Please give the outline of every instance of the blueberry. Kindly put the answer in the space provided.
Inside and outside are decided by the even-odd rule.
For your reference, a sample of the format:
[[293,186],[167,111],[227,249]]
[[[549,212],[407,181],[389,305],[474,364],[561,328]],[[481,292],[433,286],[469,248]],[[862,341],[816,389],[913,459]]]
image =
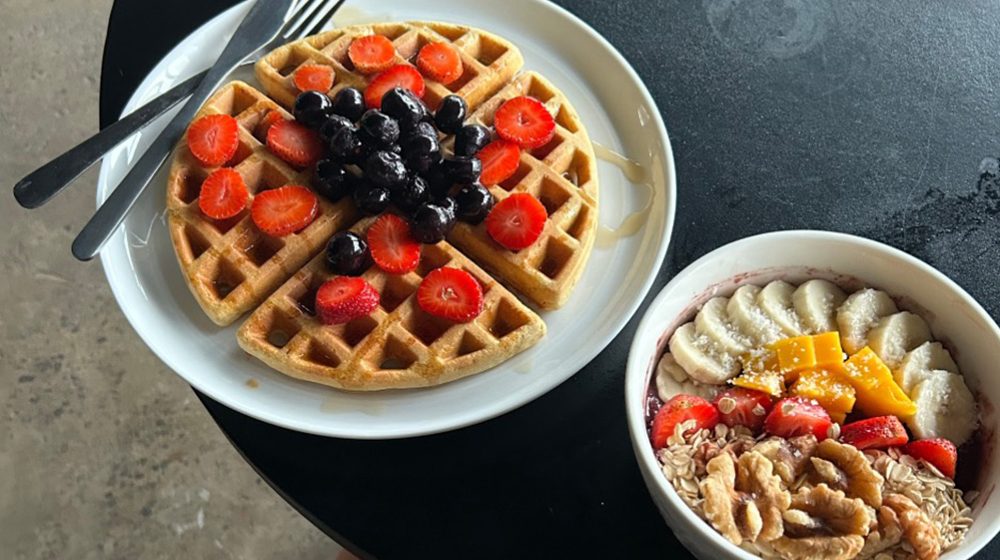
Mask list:
[[481,125],[475,124],[466,125],[459,129],[455,136],[454,151],[455,155],[464,156],[473,156],[477,153],[490,142],[491,138],[489,129]]
[[455,156],[452,158],[445,158],[442,163],[442,167],[447,177],[455,183],[471,183],[479,180],[482,168],[482,164],[478,158],[466,156]]
[[427,183],[431,198],[439,198],[448,195],[454,183],[447,175],[442,165],[438,164],[431,167],[423,176]]
[[494,198],[487,188],[478,183],[465,185],[456,193],[455,198],[458,207],[457,216],[461,220],[471,224],[477,224],[482,222],[489,213],[495,202]]
[[387,209],[390,203],[390,194],[389,189],[366,182],[361,184],[355,189],[353,197],[356,204],[360,210],[367,214],[374,215],[380,214]]
[[412,127],[427,117],[429,113],[424,103],[408,89],[396,87],[391,89],[383,95],[381,107],[382,112],[397,120],[402,127],[408,128]]
[[332,202],[336,202],[351,192],[353,185],[352,176],[346,171],[341,163],[331,160],[323,160],[317,163],[316,170],[316,179],[313,184],[315,191],[322,196]]
[[371,109],[363,114],[358,124],[359,134],[363,144],[380,149],[384,149],[393,145],[398,141],[400,132],[399,125],[396,120],[376,109]]
[[426,203],[417,208],[411,221],[411,235],[418,241],[424,243],[436,243],[443,240],[454,224],[454,220],[443,207],[434,204]]
[[304,125],[314,129],[324,122],[326,118],[332,113],[332,103],[329,97],[322,93],[314,91],[307,91],[299,95],[296,99],[293,111],[296,120]]
[[374,185],[379,187],[388,188],[399,186],[405,183],[407,179],[407,170],[401,157],[397,154],[387,151],[376,151],[365,159],[363,168],[367,179]]
[[332,98],[332,112],[348,119],[353,122],[357,122],[361,117],[365,111],[365,104],[363,94],[357,89],[349,87],[341,90]]
[[359,276],[372,266],[372,260],[367,243],[364,238],[353,232],[341,232],[334,235],[327,244],[325,258],[325,262],[330,271],[340,275]]
[[335,159],[347,163],[355,163],[361,160],[364,153],[356,128],[352,125],[338,129],[332,135],[329,141],[329,148],[331,156]]
[[[400,144],[405,163],[409,169],[418,173],[426,173],[433,166],[441,161],[440,145],[435,133],[428,134],[418,126],[413,132],[402,139]],[[419,125],[434,129],[427,123],[423,122]]]
[[327,117],[319,126],[318,131],[321,137],[324,141],[329,142],[335,133],[342,128],[349,127],[353,128],[353,123],[347,119],[339,115],[334,114]]
[[426,181],[418,175],[414,175],[403,185],[395,188],[391,190],[391,200],[396,206],[409,215],[416,210],[419,206],[425,202],[428,196],[428,187]]
[[458,131],[465,120],[468,108],[464,99],[457,95],[452,94],[443,98],[435,116],[435,122],[439,130],[445,133],[452,134]]

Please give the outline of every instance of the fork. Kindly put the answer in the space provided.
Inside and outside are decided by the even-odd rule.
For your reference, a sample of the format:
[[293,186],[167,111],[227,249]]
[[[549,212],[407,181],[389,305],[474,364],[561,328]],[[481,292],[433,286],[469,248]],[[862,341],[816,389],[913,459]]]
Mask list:
[[[187,97],[196,89],[209,71],[205,70],[185,80],[26,176],[15,185],[13,191],[15,198],[22,207],[31,209],[39,207],[61,192],[80,175],[115,147]],[[288,12],[283,26],[276,37],[243,60],[238,68],[251,65],[261,56],[285,43],[319,33],[346,0],[299,0]]]

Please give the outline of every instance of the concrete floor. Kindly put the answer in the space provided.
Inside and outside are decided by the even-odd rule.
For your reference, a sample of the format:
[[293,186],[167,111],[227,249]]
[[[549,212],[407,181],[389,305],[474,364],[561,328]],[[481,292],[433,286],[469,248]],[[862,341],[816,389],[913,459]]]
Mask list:
[[111,0],[0,0],[0,190],[0,264],[0,478],[0,557],[14,559],[91,558],[334,558],[340,549],[295,512],[261,481],[228,443],[187,386],[146,349],[117,308],[98,263],[80,264],[70,257],[69,244],[93,208],[95,175],[92,171],[69,191],[42,209],[30,213],[17,206],[8,191],[19,178],[97,130],[99,64]]

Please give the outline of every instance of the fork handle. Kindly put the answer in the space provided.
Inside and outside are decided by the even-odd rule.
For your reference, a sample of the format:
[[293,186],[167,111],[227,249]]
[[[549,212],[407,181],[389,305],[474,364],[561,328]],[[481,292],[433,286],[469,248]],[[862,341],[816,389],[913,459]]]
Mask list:
[[31,209],[39,207],[66,188],[75,179],[113,148],[191,94],[207,73],[206,71],[191,77],[114,123],[89,138],[26,176],[15,185],[13,191],[16,200],[23,207]]

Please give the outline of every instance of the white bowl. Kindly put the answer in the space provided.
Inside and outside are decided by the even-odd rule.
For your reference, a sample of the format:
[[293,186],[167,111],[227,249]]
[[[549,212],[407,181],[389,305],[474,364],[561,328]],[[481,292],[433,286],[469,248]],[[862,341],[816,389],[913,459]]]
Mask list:
[[993,404],[1000,402],[1000,383],[985,376],[994,375],[1000,352],[1000,328],[967,292],[934,268],[908,254],[877,242],[844,234],[820,231],[788,231],[763,234],[733,242],[704,256],[676,275],[653,301],[639,325],[628,358],[625,385],[627,415],[633,449],[647,487],[660,512],[680,542],[701,559],[751,559],[755,557],[725,540],[686,506],[663,474],[647,435],[645,412],[647,393],[657,361],[667,345],[668,335],[678,326],[692,318],[699,305],[716,295],[727,295],[744,283],[762,284],[778,278],[795,283],[811,278],[825,278],[852,290],[863,285],[883,289],[896,298],[903,307],[920,313],[928,322],[936,339],[948,342],[969,385],[980,401],[983,434],[989,435],[982,451],[982,463],[976,490],[982,492],[973,509],[974,522],[962,544],[941,557],[948,560],[967,559],[986,545],[1000,531],[1000,499],[991,496],[1000,474],[1000,460],[992,436],[998,424]]

